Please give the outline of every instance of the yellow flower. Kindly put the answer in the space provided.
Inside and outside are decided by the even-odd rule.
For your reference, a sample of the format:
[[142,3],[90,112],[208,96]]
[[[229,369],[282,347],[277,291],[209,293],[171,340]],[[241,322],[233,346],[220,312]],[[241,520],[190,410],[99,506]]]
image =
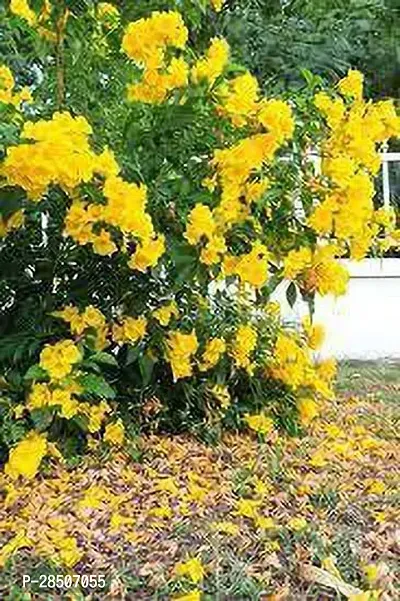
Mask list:
[[210,0],[212,6],[216,12],[220,12],[224,3],[224,0]]
[[153,311],[153,315],[162,326],[167,326],[169,323],[172,317],[179,318],[179,310],[177,305],[174,300],[167,305],[161,307]]
[[134,344],[143,339],[146,333],[147,323],[146,318],[142,317],[136,319],[131,317],[125,317],[122,321],[122,325],[114,324],[112,331],[112,336],[114,341],[120,344],[130,343]]
[[348,601],[377,601],[379,600],[379,596],[380,595],[376,596],[373,591],[365,591],[367,592],[363,592],[352,594],[348,597]]
[[301,421],[305,425],[309,425],[314,418],[319,414],[318,404],[314,399],[308,398],[305,398],[298,400],[297,405]]
[[12,91],[15,85],[14,78],[11,71],[8,67],[4,65],[0,65],[0,91]]
[[0,567],[4,567],[5,564],[9,557],[10,557],[19,549],[25,547],[32,547],[32,542],[27,536],[25,530],[19,530],[16,535],[3,546],[0,550]]
[[242,499],[238,499],[236,506],[236,513],[240,516],[254,519],[258,517],[258,510],[261,505],[261,500]]
[[302,323],[307,339],[307,344],[310,349],[314,350],[318,350],[322,345],[324,341],[325,337],[325,331],[323,325],[313,324],[312,325],[310,317],[304,318]]
[[46,345],[40,355],[40,366],[45,370],[46,370],[52,380],[58,380],[63,378],[70,374],[73,368],[73,365],[81,360],[82,356],[79,350],[71,340],[65,340],[52,345]]
[[322,168],[324,175],[329,176],[333,183],[339,187],[345,189],[350,183],[356,171],[357,165],[354,159],[344,155],[344,156],[328,158],[322,162]]
[[105,318],[101,311],[95,307],[89,304],[86,308],[82,316],[82,318],[87,326],[95,328],[100,328],[104,327],[105,323]]
[[192,80],[196,83],[206,80],[211,86],[217,78],[221,75],[229,60],[229,44],[223,39],[213,38],[204,58],[199,59],[194,66],[192,70]]
[[310,249],[304,247],[298,250],[294,250],[290,251],[286,258],[284,262],[284,269],[283,273],[285,278],[290,279],[294,279],[298,274],[302,272],[308,267],[312,260],[312,254]]
[[350,69],[346,77],[340,80],[338,84],[338,88],[341,93],[346,96],[350,96],[356,100],[362,100],[363,96],[363,85],[364,77],[362,73],[356,70],[352,70]]
[[35,383],[32,387],[31,391],[28,398],[28,402],[27,406],[29,410],[46,407],[51,401],[51,393],[47,384],[39,383]]
[[220,101],[218,108],[218,112],[229,117],[233,124],[238,127],[244,126],[250,119],[254,117],[258,106],[257,104],[259,92],[259,87],[256,78],[248,72],[231,80],[226,84],[221,85],[218,89],[218,94]]
[[10,11],[16,15],[26,20],[30,26],[35,25],[36,21],[36,15],[29,5],[27,0],[10,0]]
[[268,264],[269,254],[265,246],[259,242],[255,242],[251,252],[237,257],[227,256],[224,261],[223,266],[223,270],[226,275],[238,275],[242,282],[250,284],[256,288],[260,288],[265,285],[269,277],[268,270]]
[[91,128],[83,117],[74,117],[67,112],[56,112],[50,121],[39,120],[35,122],[26,121],[20,137],[30,141],[8,148],[2,168],[3,174],[10,186],[19,186],[26,190],[30,199],[38,201],[51,184],[58,185],[68,192],[82,182],[87,182],[92,179],[95,165],[95,155],[90,148],[89,136],[92,132]]
[[262,413],[258,414],[246,415],[245,420],[248,426],[253,430],[259,434],[264,436],[269,434],[273,431],[274,427],[274,423],[272,419],[266,416]]
[[78,412],[79,404],[77,400],[73,399],[70,391],[61,389],[57,389],[52,392],[51,397],[49,404],[53,405],[57,405],[61,407],[61,415],[67,419],[74,417]]
[[293,136],[295,124],[291,107],[284,101],[277,99],[265,99],[260,102],[259,108],[258,119],[261,125],[269,131],[280,144]]
[[60,542],[60,546],[59,557],[62,564],[69,568],[73,567],[83,556],[83,552],[80,550],[74,537],[64,537]]
[[114,26],[118,25],[120,17],[119,11],[117,7],[107,2],[100,2],[97,7],[97,14],[99,19],[105,26],[108,30]]
[[212,235],[209,239],[205,247],[201,251],[200,258],[201,262],[207,265],[212,265],[220,262],[222,256],[227,250],[225,239],[223,236]]
[[145,240],[139,244],[134,254],[129,261],[129,265],[132,269],[136,269],[140,271],[145,272],[148,268],[156,265],[159,259],[165,253],[165,239],[163,235],[159,235],[157,238]]
[[234,360],[237,367],[247,369],[251,369],[251,361],[250,356],[256,348],[257,344],[257,332],[251,325],[247,324],[248,325],[242,325],[237,329],[230,353]]
[[287,525],[290,530],[297,532],[303,530],[308,527],[307,526],[307,522],[305,518],[301,517],[294,517],[289,520],[289,521]]
[[185,234],[185,238],[189,241],[190,244],[195,245],[199,243],[203,236],[211,238],[216,229],[216,224],[214,221],[211,210],[206,205],[198,204],[192,209],[189,215]]
[[113,254],[117,250],[117,246],[115,244],[112,240],[110,232],[104,229],[102,229],[99,235],[93,235],[91,240],[93,245],[94,252],[102,256],[107,256]]
[[329,125],[331,129],[336,129],[341,123],[345,116],[345,104],[341,98],[337,98],[333,99],[328,96],[325,92],[319,92],[315,97],[314,101],[316,106],[326,117]]
[[26,436],[17,446],[11,449],[8,461],[5,467],[5,473],[15,479],[20,475],[31,480],[36,474],[39,468],[41,462],[47,451],[47,443],[46,436],[33,431]]
[[204,352],[202,357],[202,361],[199,366],[201,371],[206,371],[212,368],[219,362],[221,355],[225,353],[226,347],[225,341],[221,338],[213,338],[207,342],[206,348]]
[[335,377],[337,370],[337,364],[335,359],[327,359],[317,364],[316,369],[317,373],[322,380],[329,382]]
[[101,154],[96,157],[95,166],[95,172],[101,175],[107,179],[110,178],[117,177],[120,171],[120,168],[116,160],[113,152],[107,147],[106,147]]
[[125,430],[123,424],[121,420],[117,420],[116,422],[111,424],[107,424],[104,435],[104,441],[116,446],[121,446],[124,440]]
[[179,12],[170,11],[168,12],[154,12],[150,17],[141,19],[129,24],[125,32],[122,43],[122,47],[125,53],[132,59],[150,69],[160,68],[163,64],[165,48],[169,46],[177,48],[183,49],[188,38],[188,31]]
[[182,378],[191,376],[192,372],[191,358],[196,353],[198,346],[197,338],[195,332],[189,334],[185,334],[176,331],[170,333],[168,339],[166,356],[170,363],[175,381]]
[[105,401],[102,401],[98,404],[92,405],[80,403],[79,409],[83,414],[87,416],[88,420],[88,426],[89,432],[94,433],[99,431],[105,418],[106,414],[110,413],[111,409]]
[[128,87],[128,100],[158,104],[164,101],[171,90],[185,86],[188,78],[188,67],[183,59],[173,57],[168,65],[166,59],[166,51],[169,46],[184,49],[188,36],[188,31],[179,12],[168,11],[170,12],[154,12],[148,19],[141,19],[128,25],[123,38],[122,47],[126,54],[144,68],[142,79]]
[[270,517],[260,516],[256,516],[255,521],[255,527],[261,530],[274,530],[276,527],[275,521]]
[[196,558],[191,558],[185,562],[177,564],[174,570],[175,574],[180,577],[188,577],[196,584],[203,580],[204,576],[204,568],[202,564],[200,559]]

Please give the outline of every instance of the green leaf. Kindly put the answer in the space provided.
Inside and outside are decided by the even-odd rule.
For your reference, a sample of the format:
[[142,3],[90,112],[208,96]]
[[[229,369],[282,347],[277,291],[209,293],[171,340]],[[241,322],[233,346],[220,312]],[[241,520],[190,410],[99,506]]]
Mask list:
[[286,297],[289,304],[292,309],[295,304],[297,299],[297,290],[296,285],[292,282],[291,282],[288,287],[286,291]]
[[48,429],[53,419],[54,413],[54,406],[51,410],[47,409],[36,409],[32,411],[30,415],[33,422],[36,430],[40,431],[44,431]]
[[104,364],[116,367],[120,367],[119,366],[118,362],[114,356],[108,353],[104,352],[98,352],[90,358],[91,360],[101,364]]
[[85,374],[78,377],[78,383],[84,388],[84,392],[95,395],[96,397],[112,399],[116,396],[114,389],[107,383],[105,379],[100,376],[93,374]]
[[131,347],[131,345],[128,349],[126,357],[125,366],[131,365],[132,364],[136,362],[139,356],[140,350],[140,348],[136,346],[137,347]]
[[0,214],[4,217],[2,218],[7,218],[21,208],[23,201],[27,196],[22,188],[7,186],[0,188]]
[[24,376],[24,380],[45,380],[48,376],[47,372],[38,364],[34,364],[36,365],[33,365],[29,368]]
[[156,361],[147,355],[145,355],[139,358],[139,366],[142,378],[143,386],[147,386],[150,382]]

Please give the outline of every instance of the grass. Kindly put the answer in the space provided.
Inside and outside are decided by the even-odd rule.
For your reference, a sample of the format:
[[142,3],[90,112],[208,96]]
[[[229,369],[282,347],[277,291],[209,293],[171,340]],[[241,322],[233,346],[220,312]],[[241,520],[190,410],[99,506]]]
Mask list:
[[[275,434],[263,445],[249,437],[228,437],[215,449],[188,438],[162,439],[155,437],[142,441],[140,464],[117,454],[106,466],[94,458],[72,472],[59,467],[50,478],[37,479],[34,496],[30,487],[17,488],[7,510],[0,507],[0,538],[5,542],[15,528],[25,528],[36,544],[11,556],[0,574],[0,600],[9,601],[72,599],[83,601],[168,601],[198,588],[202,592],[201,601],[344,601],[354,591],[380,591],[379,601],[396,601],[400,596],[400,539],[398,525],[400,514],[399,430],[400,404],[400,364],[390,363],[349,362],[341,365],[336,400],[327,404],[307,435],[293,440]],[[70,572],[107,575],[105,591],[76,590],[71,594],[21,587],[22,574],[67,573],[66,569],[57,566],[42,543],[52,541],[55,554],[61,550],[53,540],[55,531],[75,538],[83,555]],[[175,574],[175,565],[192,557],[199,557],[205,569],[205,578],[198,585]],[[104,489],[96,507],[86,507],[84,501],[95,488]],[[112,528],[112,520],[116,515],[134,519],[131,523]],[[48,526],[49,518],[65,518],[65,525]],[[364,596],[361,601],[377,598]]]

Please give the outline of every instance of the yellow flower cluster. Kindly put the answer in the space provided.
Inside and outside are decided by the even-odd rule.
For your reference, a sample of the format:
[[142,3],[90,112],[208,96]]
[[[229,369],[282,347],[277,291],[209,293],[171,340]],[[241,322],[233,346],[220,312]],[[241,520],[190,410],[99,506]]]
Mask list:
[[[251,184],[251,176],[262,168],[264,164],[271,161],[282,140],[282,130],[280,125],[278,131],[271,130],[267,133],[258,133],[242,140],[231,148],[215,150],[212,165],[216,170],[222,190],[220,203],[214,210],[215,218],[222,229],[229,229],[234,224],[245,220],[250,214],[250,203],[257,198],[258,193],[262,193],[264,185],[254,194]],[[243,197],[247,201],[244,205],[242,201]],[[289,132],[289,123],[286,128]],[[291,115],[288,121],[292,121]]]
[[253,245],[252,250],[248,253],[237,257],[229,255],[225,256],[222,267],[223,272],[226,276],[237,275],[242,283],[247,283],[256,288],[260,288],[264,286],[268,279],[268,262],[269,254],[266,247],[260,242],[256,241]]
[[307,388],[314,394],[318,394],[325,398],[331,398],[333,394],[331,384],[336,372],[336,365],[334,361],[327,360],[317,364],[314,363],[310,352],[310,348],[303,344],[300,338],[297,334],[288,332],[279,333],[275,344],[272,361],[267,368],[269,374],[288,385],[295,391]]
[[93,404],[81,402],[79,405],[79,412],[83,414],[87,418],[88,422],[88,428],[89,432],[93,433],[98,432],[101,428],[104,421],[107,415],[112,411],[110,406],[106,402],[102,400],[99,404]]
[[18,476],[22,476],[31,480],[36,474],[39,468],[41,462],[47,451],[47,441],[45,435],[32,431],[10,451],[8,461],[5,467],[5,473],[15,480]]
[[108,325],[107,327],[106,319],[99,309],[91,305],[87,306],[82,314],[76,306],[68,305],[59,311],[55,311],[53,315],[62,319],[68,323],[72,334],[77,335],[82,335],[87,328],[93,328],[96,332],[96,350],[103,350],[107,345]]
[[233,79],[226,83],[221,84],[217,90],[218,100],[217,112],[230,118],[233,124],[237,127],[241,127],[247,124],[251,120],[255,118],[258,109],[259,87],[257,79],[248,72]]
[[46,407],[54,406],[60,408],[60,415],[66,419],[70,419],[78,413],[79,409],[79,405],[78,400],[73,396],[80,394],[82,391],[80,387],[75,383],[69,384],[63,387],[51,387],[46,384],[39,383],[35,383],[32,388],[28,398],[27,408],[31,411],[38,409],[42,409]]
[[145,186],[127,182],[113,173],[118,168],[110,151],[106,151],[108,156],[100,155],[96,169],[107,176],[103,188],[103,193],[107,204],[88,204],[78,200],[74,201],[68,211],[65,222],[65,234],[70,236],[77,242],[83,245],[89,243],[93,244],[93,249],[97,254],[106,255],[114,253],[117,249],[109,231],[103,228],[100,233],[95,233],[93,227],[98,221],[120,229],[126,243],[132,240],[137,241],[137,247],[128,264],[133,269],[143,271],[157,264],[165,249],[164,236],[156,236],[150,215],[146,211],[147,192]]
[[192,358],[195,354],[198,348],[198,342],[196,334],[194,331],[188,335],[177,331],[173,331],[168,335],[166,357],[169,362],[170,362],[173,375],[175,381],[182,378],[188,377],[193,374],[192,362]]
[[345,294],[349,277],[347,269],[336,260],[335,255],[338,249],[333,245],[327,245],[325,246],[317,246],[314,252],[309,248],[304,247],[298,250],[290,251],[284,261],[284,277],[290,279],[296,279],[303,290],[309,293],[315,292],[323,296],[328,294],[332,294],[338,296]]
[[363,96],[363,86],[364,78],[363,74],[356,70],[350,69],[346,77],[341,80],[338,85],[339,91],[345,96],[347,96],[356,100],[362,100]]
[[51,345],[49,344],[45,346],[40,355],[40,365],[48,374],[51,380],[60,380],[69,375],[72,371],[74,365],[83,359],[81,353],[72,340],[64,340]]
[[220,235],[216,234],[217,224],[214,219],[212,212],[208,206],[199,203],[193,208],[189,214],[186,226],[184,237],[193,245],[201,244],[204,240],[207,243],[201,248],[200,260],[207,265],[211,265],[219,262],[223,254],[227,250],[224,237]]
[[149,268],[155,266],[160,258],[165,253],[165,239],[163,235],[159,234],[153,238],[148,238],[138,243],[137,247],[129,262],[129,266],[134,269],[144,272]]
[[326,119],[329,131],[328,137],[322,148],[322,175],[330,180],[331,185],[325,188],[321,204],[320,202],[309,219],[309,225],[319,234],[325,236],[335,235],[338,240],[348,245],[351,257],[358,260],[365,256],[379,230],[373,220],[374,177],[379,169],[381,163],[377,148],[378,144],[400,134],[400,119],[397,115],[392,101],[368,102],[363,101],[363,77],[361,73],[351,70],[347,76],[339,82],[338,89],[348,102],[339,97],[332,98],[324,92],[317,93],[314,102]]
[[246,369],[249,374],[252,376],[256,365],[251,361],[251,356],[257,346],[258,335],[256,329],[249,324],[238,326],[230,351],[230,354],[234,360],[236,367]]
[[211,338],[207,343],[202,358],[199,368],[202,371],[206,371],[217,365],[220,359],[226,350],[226,345],[225,341],[221,338]]
[[112,337],[114,341],[119,344],[127,344],[125,343],[135,344],[144,338],[146,334],[147,324],[146,318],[142,317],[137,318],[129,317],[124,317],[119,324],[114,324],[112,328]]
[[217,38],[213,38],[209,47],[206,52],[204,57],[198,60],[193,67],[191,73],[192,80],[196,83],[204,82],[205,81],[211,86],[223,72],[228,63],[229,57],[229,44],[223,39]]
[[26,190],[31,200],[39,200],[51,184],[59,185],[67,192],[71,191],[80,183],[90,181],[96,169],[97,157],[92,151],[89,144],[89,135],[93,132],[84,117],[74,117],[66,112],[56,112],[50,121],[26,122],[21,133],[22,138],[28,139],[30,143],[23,143],[8,149],[5,160],[1,169],[1,174],[6,177],[8,184],[12,186],[19,186]]
[[[110,407],[104,400],[97,404],[91,404],[87,402],[80,402],[79,397],[83,392],[82,387],[73,380],[68,379],[65,382],[56,384],[34,383],[28,396],[26,408],[30,411],[52,407],[56,408],[57,413],[62,417],[69,420],[78,414],[83,416],[87,419],[89,432],[93,433],[99,431],[105,418],[111,411]],[[110,437],[117,439],[118,433],[121,429],[118,422],[115,423],[119,426],[108,430]]]
[[18,107],[23,102],[32,102],[32,96],[28,87],[23,87],[19,92],[15,92],[15,81],[11,71],[6,65],[0,65],[0,103],[11,104]]
[[14,14],[26,20],[30,26],[35,26],[37,19],[35,12],[31,9],[27,0],[10,0],[10,11]]
[[184,59],[173,57],[168,64],[166,60],[167,49],[171,47],[180,49],[184,49],[188,36],[188,31],[179,12],[169,12],[153,12],[149,18],[144,18],[129,24],[125,32],[122,43],[122,48],[128,56],[144,68],[144,73],[140,82],[132,84],[128,87],[128,100],[157,104],[163,102],[172,90],[187,86],[189,69]]
[[[251,111],[255,111],[256,127],[268,129],[268,133],[257,133],[240,141],[231,148],[217,149],[210,165],[217,171],[213,179],[204,181],[204,185],[214,190],[218,179],[222,189],[220,203],[212,210],[205,205],[197,204],[189,214],[185,235],[190,244],[195,245],[206,243],[201,249],[200,260],[209,266],[223,261],[224,270],[227,275],[238,275],[243,282],[247,282],[257,287],[262,287],[268,279],[268,253],[261,241],[255,242],[249,254],[238,257],[227,255],[224,259],[227,249],[224,234],[237,224],[251,218],[251,203],[255,202],[261,197],[268,185],[268,181],[263,178],[257,181],[252,177],[264,164],[272,159],[276,150],[293,134],[294,124],[291,108],[284,102],[277,100],[262,100],[256,104],[254,95]],[[229,106],[230,116],[235,115],[240,121],[247,113],[247,108],[241,108],[239,94],[236,100],[231,96]],[[250,84],[246,77],[243,84]],[[256,89],[253,81],[252,90]]]

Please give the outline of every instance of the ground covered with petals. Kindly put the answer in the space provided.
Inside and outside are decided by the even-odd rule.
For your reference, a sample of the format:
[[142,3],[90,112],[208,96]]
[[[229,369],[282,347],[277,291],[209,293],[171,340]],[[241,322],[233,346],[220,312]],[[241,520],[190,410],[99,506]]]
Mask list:
[[[400,530],[399,410],[400,380],[398,366],[346,366],[342,367],[337,399],[328,403],[307,434],[291,439],[274,432],[264,443],[250,436],[229,435],[217,446],[208,446],[191,438],[150,436],[139,440],[133,457],[121,453],[104,459],[99,449],[83,464],[74,468],[50,464],[48,472],[28,484],[14,484],[7,476],[1,475],[0,534],[0,599],[107,599],[207,601],[265,600],[276,601],[322,600],[386,601],[398,599],[400,587]],[[105,574],[107,588],[95,591],[74,589],[74,593],[22,588],[22,574],[30,574],[32,579],[39,574]]]

